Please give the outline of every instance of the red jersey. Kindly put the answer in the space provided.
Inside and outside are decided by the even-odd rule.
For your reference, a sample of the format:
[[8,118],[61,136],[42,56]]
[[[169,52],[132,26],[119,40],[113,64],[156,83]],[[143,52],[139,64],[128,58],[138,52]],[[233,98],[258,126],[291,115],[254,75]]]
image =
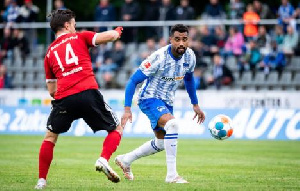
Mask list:
[[89,48],[95,46],[95,42],[97,33],[86,31],[79,33],[69,33],[60,35],[49,47],[46,55],[44,60],[44,64],[47,82],[57,80],[57,90],[55,94],[55,99],[59,99],[90,89],[98,89],[98,85],[95,78],[92,67],[91,59],[89,53]]

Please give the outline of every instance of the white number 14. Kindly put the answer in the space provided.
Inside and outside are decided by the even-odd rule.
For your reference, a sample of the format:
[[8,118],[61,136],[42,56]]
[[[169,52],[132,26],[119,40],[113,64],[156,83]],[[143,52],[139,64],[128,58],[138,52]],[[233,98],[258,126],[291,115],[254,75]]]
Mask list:
[[[66,46],[66,51],[65,60],[66,64],[70,64],[75,63],[75,65],[76,65],[80,64],[78,62],[78,58],[75,54],[70,43],[69,42]],[[57,60],[58,64],[60,67],[63,72],[64,70],[64,68],[60,59],[58,55],[57,51],[54,51],[54,54]]]

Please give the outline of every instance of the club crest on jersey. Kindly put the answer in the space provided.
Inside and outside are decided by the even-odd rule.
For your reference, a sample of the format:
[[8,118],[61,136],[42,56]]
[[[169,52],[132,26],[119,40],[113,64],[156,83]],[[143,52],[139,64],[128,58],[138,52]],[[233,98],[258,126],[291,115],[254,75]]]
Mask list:
[[168,109],[164,106],[161,106],[157,107],[157,109],[159,112],[163,112],[161,111]]
[[189,64],[187,63],[183,63],[183,68],[185,72],[187,72],[189,68]]
[[142,65],[147,69],[151,67],[151,66],[150,62],[147,62]]

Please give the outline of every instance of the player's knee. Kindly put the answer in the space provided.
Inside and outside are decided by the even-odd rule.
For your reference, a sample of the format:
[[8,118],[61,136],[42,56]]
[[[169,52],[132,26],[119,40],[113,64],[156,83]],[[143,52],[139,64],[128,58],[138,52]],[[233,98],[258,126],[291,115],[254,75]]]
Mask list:
[[154,142],[155,140],[155,144],[159,151],[163,151],[164,149],[164,139],[159,139],[155,138]]
[[179,126],[177,120],[174,118],[170,120],[166,123],[165,128],[166,134],[178,133]]
[[56,143],[58,138],[58,134],[56,134],[50,131],[47,131],[46,135],[45,136],[44,140],[49,141],[55,144]]
[[121,137],[123,134],[123,129],[120,125],[118,126],[117,127],[115,131],[119,133]]
[[175,119],[173,115],[169,113],[162,115],[158,121],[158,126],[161,127],[165,127],[168,121],[173,120],[171,119]]

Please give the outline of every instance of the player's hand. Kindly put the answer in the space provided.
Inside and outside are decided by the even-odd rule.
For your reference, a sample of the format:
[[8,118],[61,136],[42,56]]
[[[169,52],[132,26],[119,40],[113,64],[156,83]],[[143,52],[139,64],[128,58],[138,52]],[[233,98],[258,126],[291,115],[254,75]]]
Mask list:
[[123,29],[123,27],[119,26],[118,27],[114,29],[114,30],[118,32],[119,35],[119,39],[121,37]]
[[197,116],[197,123],[199,123],[199,124],[204,122],[205,118],[205,114],[203,112],[200,108],[199,105],[195,104],[194,106],[193,104],[193,109],[195,113],[195,117],[194,115],[193,121]]
[[128,120],[129,120],[131,124],[132,122],[132,113],[130,107],[125,107],[123,115],[121,119],[121,126],[124,128]]

